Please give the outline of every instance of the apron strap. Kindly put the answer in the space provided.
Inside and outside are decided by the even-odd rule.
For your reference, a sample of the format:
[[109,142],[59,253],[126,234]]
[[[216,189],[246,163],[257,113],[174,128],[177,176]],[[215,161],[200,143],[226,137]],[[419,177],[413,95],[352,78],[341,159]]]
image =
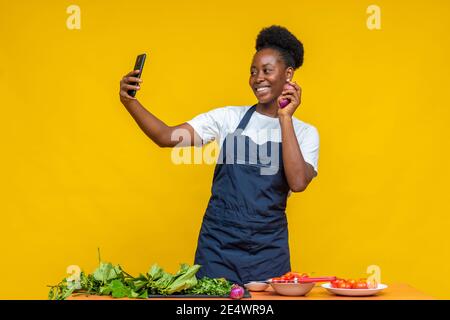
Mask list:
[[240,122],[236,130],[240,129],[243,130],[247,125],[253,113],[256,109],[256,104],[254,105],[248,109],[244,116]]

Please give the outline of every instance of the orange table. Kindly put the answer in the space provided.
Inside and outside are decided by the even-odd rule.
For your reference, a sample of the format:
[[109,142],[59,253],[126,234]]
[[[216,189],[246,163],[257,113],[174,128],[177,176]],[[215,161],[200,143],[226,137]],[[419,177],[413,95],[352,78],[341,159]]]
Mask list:
[[[328,291],[318,285],[312,289],[310,293],[306,296],[295,297],[283,296],[277,294],[270,288],[263,292],[251,292],[252,297],[242,300],[433,300],[434,298],[406,284],[388,284],[388,288],[377,295],[368,297],[350,297],[338,296],[328,293]],[[68,300],[104,300],[115,299],[109,296],[79,295],[68,297]],[[151,298],[148,300],[202,300],[199,298],[184,299],[180,298]],[[205,298],[207,300],[227,300],[229,299]],[[128,300],[126,298],[119,300]]]

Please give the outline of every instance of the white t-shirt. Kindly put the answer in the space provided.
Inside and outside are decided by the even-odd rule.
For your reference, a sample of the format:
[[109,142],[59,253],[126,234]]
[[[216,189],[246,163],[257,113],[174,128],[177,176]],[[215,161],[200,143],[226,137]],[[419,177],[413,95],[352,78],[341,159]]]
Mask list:
[[[226,136],[235,131],[246,112],[251,106],[229,106],[214,109],[210,111],[199,115],[186,122],[191,125],[202,140],[204,145],[214,140],[218,142],[221,148]],[[249,137],[257,144],[261,145],[268,141],[281,142],[281,129],[279,119],[261,114],[255,111],[249,121],[242,134]],[[293,117],[293,124],[295,132],[304,160],[313,166],[317,174],[318,171],[319,135],[315,127]]]

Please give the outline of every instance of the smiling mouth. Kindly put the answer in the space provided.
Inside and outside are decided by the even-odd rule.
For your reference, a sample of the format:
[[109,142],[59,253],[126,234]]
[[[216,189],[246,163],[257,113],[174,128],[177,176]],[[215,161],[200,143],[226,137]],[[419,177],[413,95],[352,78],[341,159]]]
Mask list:
[[258,94],[264,94],[268,92],[269,92],[270,88],[271,87],[261,87],[256,89],[255,88],[255,92]]

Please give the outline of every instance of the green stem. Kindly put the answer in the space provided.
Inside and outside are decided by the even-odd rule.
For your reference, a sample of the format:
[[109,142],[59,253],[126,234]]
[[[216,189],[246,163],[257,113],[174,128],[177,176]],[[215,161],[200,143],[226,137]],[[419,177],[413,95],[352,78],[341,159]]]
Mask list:
[[98,254],[99,266],[101,263],[101,257],[100,253],[100,249],[98,246]]
[[135,277],[134,277],[129,274],[119,265],[119,266],[124,274],[129,277],[133,279],[135,279]]

